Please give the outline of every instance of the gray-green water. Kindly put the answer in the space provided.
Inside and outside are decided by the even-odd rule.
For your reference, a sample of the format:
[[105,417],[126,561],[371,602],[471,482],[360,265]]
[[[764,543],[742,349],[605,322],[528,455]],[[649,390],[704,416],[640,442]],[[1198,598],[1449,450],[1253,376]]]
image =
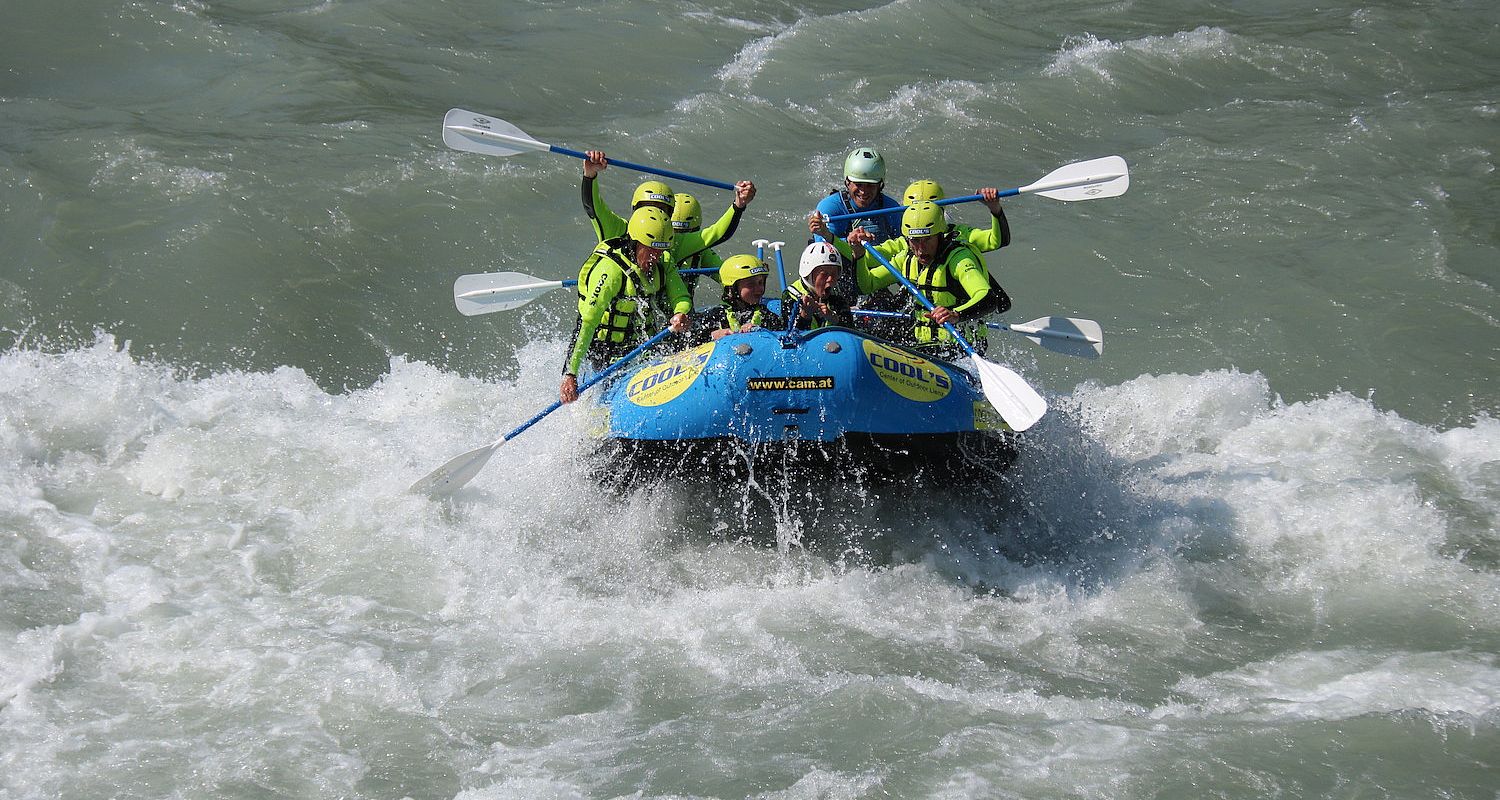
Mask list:
[[[1500,789],[1500,426],[1497,422],[1499,11],[1492,3],[1083,3],[705,3],[10,2],[0,7],[0,742],[0,797],[1494,797]],[[1062,313],[1103,323],[1106,357],[1082,362],[997,338],[995,351],[1048,395],[1054,408],[1003,482],[962,495],[757,484],[711,500],[670,488],[609,498],[578,472],[589,425],[584,411],[560,413],[506,447],[452,507],[402,494],[426,470],[513,427],[553,398],[571,311],[565,291],[508,314],[461,318],[450,304],[454,276],[497,269],[571,278],[592,241],[578,202],[579,161],[542,153],[495,160],[443,148],[438,123],[454,105],[498,115],[542,140],[714,178],[755,180],[761,191],[727,256],[759,237],[801,242],[804,214],[831,187],[848,146],[873,142],[890,161],[893,188],[930,176],[954,193],[1027,184],[1068,161],[1118,153],[1131,163],[1131,192],[1098,202],[1006,201],[1016,242],[992,261],[1016,305],[1008,321]],[[604,188],[619,207],[639,176],[613,169]],[[711,210],[728,196],[696,190]]]

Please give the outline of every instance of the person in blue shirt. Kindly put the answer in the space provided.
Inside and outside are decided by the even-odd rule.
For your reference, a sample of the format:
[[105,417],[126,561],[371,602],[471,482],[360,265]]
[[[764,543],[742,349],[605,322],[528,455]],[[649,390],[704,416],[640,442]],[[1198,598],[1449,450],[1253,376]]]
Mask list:
[[[813,213],[826,219],[835,216],[898,207],[901,203],[883,192],[886,175],[884,158],[873,147],[863,146],[850,151],[844,162],[844,189],[828,194],[819,202]],[[874,237],[872,241],[876,244],[901,237],[898,214],[884,214],[861,219],[834,220],[826,224],[834,236],[845,237],[856,227],[869,231]],[[883,308],[890,303],[878,302],[887,298],[861,297],[851,270],[843,270],[836,292],[844,298],[858,299],[861,306],[873,305]],[[814,240],[829,241],[821,235]]]

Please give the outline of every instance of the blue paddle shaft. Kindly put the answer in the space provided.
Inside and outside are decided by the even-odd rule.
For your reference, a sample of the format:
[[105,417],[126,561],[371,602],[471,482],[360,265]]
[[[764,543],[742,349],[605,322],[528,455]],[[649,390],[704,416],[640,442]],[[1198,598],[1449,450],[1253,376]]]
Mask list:
[[[910,320],[914,318],[908,313],[860,309],[854,309],[853,314],[857,316],[902,319]],[[986,327],[994,330],[1005,331],[1011,330],[1010,326],[1005,323],[985,322]],[[1087,337],[1059,332],[1052,332],[1048,334],[1060,338],[1076,338],[1082,341],[1090,341]]]
[[[578,394],[582,395],[584,391],[596,384],[634,358],[672,333],[671,327],[667,327],[639,346],[605,368],[578,387]],[[559,399],[504,436],[500,442],[506,442],[520,434],[563,405]]]
[[[607,164],[646,173],[732,191],[736,188],[733,184],[638,164],[617,159],[609,158]],[[584,152],[548,144],[550,152],[567,155],[585,160],[589,157]]]
[[[861,212],[836,215],[827,218],[827,222],[866,218],[903,212],[910,206],[903,205]],[[937,205],[942,206],[960,203],[971,202],[983,199],[982,195],[974,194],[965,196],[942,199],[933,202]],[[997,192],[997,198],[1017,196],[1021,193],[1017,187]]]

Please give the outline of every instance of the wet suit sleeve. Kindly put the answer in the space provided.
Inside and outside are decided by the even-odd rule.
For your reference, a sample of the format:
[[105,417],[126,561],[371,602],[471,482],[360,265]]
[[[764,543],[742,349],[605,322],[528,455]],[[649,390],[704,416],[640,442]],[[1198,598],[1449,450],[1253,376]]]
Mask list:
[[582,200],[585,211],[600,242],[622,235],[626,232],[628,225],[627,221],[616,214],[609,208],[603,199],[597,178],[585,177],[582,182]]
[[951,309],[961,315],[984,302],[990,291],[990,280],[985,268],[976,255],[965,251],[960,255],[956,255],[949,265],[950,274],[964,289],[970,297],[963,305]]
[[1003,210],[998,214],[991,214],[991,227],[983,230],[963,225],[955,226],[959,234],[959,239],[969,244],[979,251],[984,252],[992,251],[1006,246],[1010,243],[1011,237],[1007,221]]
[[579,323],[576,330],[576,337],[564,370],[565,374],[578,375],[583,360],[593,340],[594,335],[623,285],[623,274],[618,267],[611,264],[600,264],[593,271],[588,285],[580,287],[582,298],[579,302]]
[[[708,250],[701,251],[699,262],[700,268],[710,268],[716,270],[722,266],[723,260],[719,255],[709,248]],[[709,277],[716,281],[718,277],[716,273],[706,273]]]
[[677,262],[671,259],[665,259],[659,268],[663,270],[663,289],[671,314],[692,312],[693,308],[691,294],[678,271]]
[[[856,265],[856,278],[860,281],[859,290],[861,294],[871,294],[898,282],[897,278],[883,265],[868,253]],[[872,246],[889,261],[893,262],[906,251],[905,240],[897,238]],[[868,250],[871,246],[866,244]]]
[[727,240],[733,236],[744,213],[744,209],[738,208],[732,204],[717,221],[694,234],[685,234],[685,236],[696,235],[701,237],[701,243],[689,250],[690,253],[712,246]]

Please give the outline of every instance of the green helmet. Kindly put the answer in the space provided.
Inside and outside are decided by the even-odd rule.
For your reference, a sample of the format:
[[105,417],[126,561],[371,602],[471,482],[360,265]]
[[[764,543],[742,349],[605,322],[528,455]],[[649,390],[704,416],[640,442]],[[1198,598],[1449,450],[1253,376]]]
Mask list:
[[673,192],[664,182],[651,180],[642,183],[635,189],[631,205],[632,209],[640,208],[643,203],[660,203],[670,208],[674,205]]
[[886,171],[884,161],[878,152],[869,147],[860,147],[850,152],[844,163],[844,174],[847,181],[858,183],[868,183],[879,184],[884,182]]
[[949,228],[943,209],[931,201],[922,201],[912,205],[903,213],[901,223],[902,235],[909,238],[919,238],[945,234]]
[[731,287],[740,280],[752,277],[768,275],[770,270],[762,261],[753,255],[744,254],[732,256],[724,260],[719,269],[718,274],[720,284],[727,289]]
[[629,238],[636,243],[659,250],[670,250],[675,235],[670,220],[664,212],[656,208],[647,206],[636,209],[630,217],[627,230]]
[[690,232],[699,230],[701,226],[702,213],[700,204],[692,194],[679,193],[674,196],[674,209],[672,215],[672,225],[675,230],[683,232]]
[[942,188],[936,181],[925,179],[912,182],[906,189],[904,193],[903,204],[908,205],[925,201],[936,201],[944,198],[944,193]]

